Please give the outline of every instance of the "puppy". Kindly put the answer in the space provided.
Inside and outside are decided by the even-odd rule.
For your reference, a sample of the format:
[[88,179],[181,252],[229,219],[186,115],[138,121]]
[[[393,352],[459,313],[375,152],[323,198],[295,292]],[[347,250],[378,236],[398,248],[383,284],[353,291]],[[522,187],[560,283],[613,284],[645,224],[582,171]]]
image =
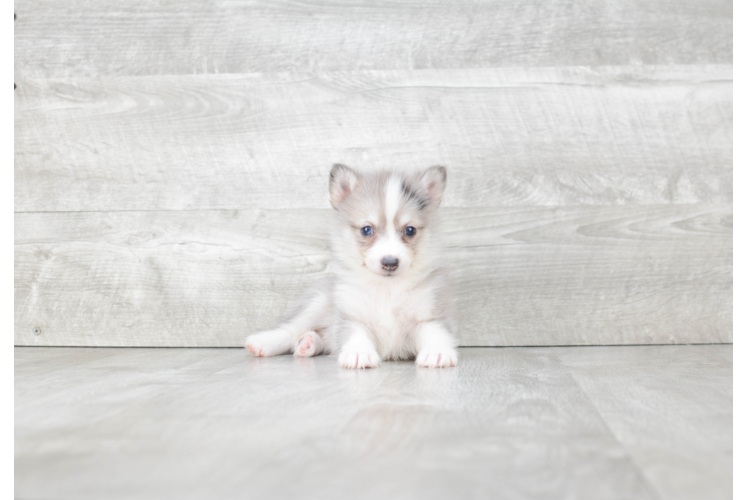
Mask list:
[[403,360],[415,358],[418,367],[456,367],[457,357],[453,308],[440,248],[438,208],[446,185],[446,169],[438,165],[416,174],[406,175],[391,172],[361,173],[337,163],[330,172],[329,187],[331,203],[335,210],[331,236],[332,274],[326,281],[306,294],[275,329],[248,336],[244,345],[256,356],[270,356],[292,353],[297,356],[336,355],[340,366],[351,369],[377,368],[382,360]]

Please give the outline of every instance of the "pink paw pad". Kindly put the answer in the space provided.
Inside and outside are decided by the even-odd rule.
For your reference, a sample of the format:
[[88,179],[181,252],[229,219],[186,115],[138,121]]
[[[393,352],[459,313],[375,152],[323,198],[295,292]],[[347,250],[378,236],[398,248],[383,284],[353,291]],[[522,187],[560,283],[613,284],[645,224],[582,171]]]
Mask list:
[[306,337],[302,342],[299,347],[299,351],[302,355],[306,355],[312,348],[313,347],[313,343],[309,337]]
[[301,357],[311,357],[319,354],[322,350],[322,344],[323,342],[320,336],[315,332],[311,331],[303,336],[299,341],[294,352],[295,355]]

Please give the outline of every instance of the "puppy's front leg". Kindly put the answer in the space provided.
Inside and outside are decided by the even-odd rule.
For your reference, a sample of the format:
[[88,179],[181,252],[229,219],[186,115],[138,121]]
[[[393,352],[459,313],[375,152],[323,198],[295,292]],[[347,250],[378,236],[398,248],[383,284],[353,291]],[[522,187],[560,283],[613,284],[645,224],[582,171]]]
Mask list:
[[378,367],[381,360],[378,354],[370,332],[362,324],[354,322],[348,322],[346,327],[349,331],[349,336],[343,345],[338,360],[340,366],[344,368],[355,369],[360,368],[362,369]]
[[450,332],[438,321],[424,322],[420,325],[416,337],[417,355],[416,362],[417,366],[430,368],[439,367],[452,367],[456,366],[458,357],[456,349],[457,342]]

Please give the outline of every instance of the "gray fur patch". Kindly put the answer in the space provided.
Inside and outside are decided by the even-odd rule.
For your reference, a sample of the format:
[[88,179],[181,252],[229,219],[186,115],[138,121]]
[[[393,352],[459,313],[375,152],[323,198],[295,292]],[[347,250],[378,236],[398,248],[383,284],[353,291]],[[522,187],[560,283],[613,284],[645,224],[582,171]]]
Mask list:
[[406,201],[414,201],[418,206],[418,210],[425,210],[428,206],[428,201],[421,196],[403,181],[401,188]]

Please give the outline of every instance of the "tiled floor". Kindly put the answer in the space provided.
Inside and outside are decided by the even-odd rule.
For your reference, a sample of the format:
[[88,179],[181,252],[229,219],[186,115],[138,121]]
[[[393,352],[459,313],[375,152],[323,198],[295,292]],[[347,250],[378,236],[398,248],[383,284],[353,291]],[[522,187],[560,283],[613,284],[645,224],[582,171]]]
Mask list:
[[334,359],[256,358],[239,349],[15,348],[15,490],[17,499],[190,498],[314,498],[587,499],[728,499],[732,497],[732,345],[682,346],[516,348],[463,348],[457,369],[419,370],[410,362],[387,362],[377,370],[353,371],[339,369]]

